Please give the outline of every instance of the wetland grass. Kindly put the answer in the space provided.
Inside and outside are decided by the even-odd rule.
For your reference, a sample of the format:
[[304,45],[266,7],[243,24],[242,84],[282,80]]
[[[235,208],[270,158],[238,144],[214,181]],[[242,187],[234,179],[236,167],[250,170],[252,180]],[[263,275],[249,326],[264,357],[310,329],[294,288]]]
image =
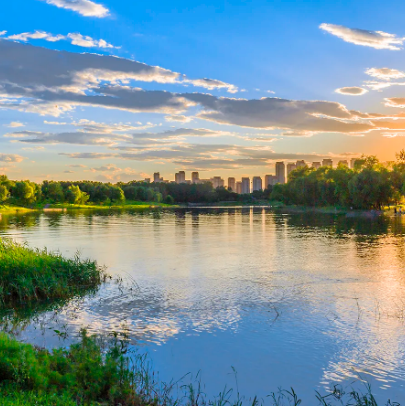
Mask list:
[[92,405],[131,406],[257,406],[265,405],[274,406],[384,406],[401,406],[394,402],[378,403],[367,386],[364,393],[335,387],[331,393],[324,395],[315,392],[313,401],[304,404],[294,389],[280,391],[271,394],[265,399],[254,398],[248,399],[242,397],[231,389],[225,388],[216,398],[208,399],[199,378],[186,385],[183,380],[165,384],[160,382],[152,371],[145,357],[131,353],[126,338],[114,334],[108,342],[96,336],[89,337],[83,329],[78,342],[67,349],[62,348],[49,351],[20,342],[5,333],[0,333],[0,405],[5,406],[65,406]]
[[13,307],[32,304],[46,300],[68,299],[84,291],[97,288],[105,277],[103,269],[94,261],[81,259],[77,253],[73,259],[64,258],[61,254],[46,250],[32,249],[7,239],[0,239],[0,308]]

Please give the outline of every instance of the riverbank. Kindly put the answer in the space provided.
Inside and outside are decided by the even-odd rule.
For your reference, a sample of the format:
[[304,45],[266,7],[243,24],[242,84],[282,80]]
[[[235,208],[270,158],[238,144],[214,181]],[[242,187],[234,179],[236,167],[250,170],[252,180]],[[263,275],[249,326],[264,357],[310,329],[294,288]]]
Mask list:
[[52,211],[75,210],[79,209],[84,210],[91,210],[98,209],[96,210],[127,209],[138,209],[179,207],[180,206],[162,203],[137,201],[129,201],[119,204],[97,204],[93,203],[85,204],[79,204],[59,203],[55,204],[45,203],[39,203],[29,207],[13,205],[6,205],[0,206],[0,215],[15,214],[39,211]]

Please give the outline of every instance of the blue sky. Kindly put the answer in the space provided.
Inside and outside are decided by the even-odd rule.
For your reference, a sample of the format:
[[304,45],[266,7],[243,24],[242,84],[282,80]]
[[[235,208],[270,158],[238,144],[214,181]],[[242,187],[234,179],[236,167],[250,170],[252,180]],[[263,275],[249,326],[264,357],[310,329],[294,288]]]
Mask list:
[[3,5],[0,23],[0,169],[12,178],[118,180],[142,179],[157,170],[171,180],[177,170],[200,170],[201,177],[222,176],[262,175],[274,172],[274,162],[280,160],[288,162],[303,158],[309,162],[331,156],[336,162],[364,154],[376,154],[383,160],[392,160],[398,150],[404,147],[405,123],[403,116],[405,75],[404,54],[403,2],[357,1],[172,1],[14,0]]

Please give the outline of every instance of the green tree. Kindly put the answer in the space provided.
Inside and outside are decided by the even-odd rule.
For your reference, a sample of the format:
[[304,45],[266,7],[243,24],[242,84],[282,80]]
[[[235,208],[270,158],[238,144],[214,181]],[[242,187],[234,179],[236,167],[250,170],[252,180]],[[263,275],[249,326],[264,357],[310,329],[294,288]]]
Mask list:
[[156,192],[154,196],[154,201],[158,203],[161,203],[163,198],[162,194],[160,192]]
[[8,188],[5,186],[1,184],[0,185],[0,203],[4,203],[9,197],[10,194]]
[[12,191],[12,195],[20,202],[23,204],[31,204],[35,202],[37,197],[37,190],[36,185],[28,181],[18,181],[20,182],[16,182],[14,187]]
[[374,169],[366,168],[354,176],[350,181],[348,185],[351,199],[355,208],[366,209],[372,208],[381,209],[384,204],[389,204],[392,199],[394,194],[394,190],[390,181],[388,171],[379,171]]
[[168,204],[174,204],[175,202],[174,198],[170,195],[167,195],[165,199],[165,203]]

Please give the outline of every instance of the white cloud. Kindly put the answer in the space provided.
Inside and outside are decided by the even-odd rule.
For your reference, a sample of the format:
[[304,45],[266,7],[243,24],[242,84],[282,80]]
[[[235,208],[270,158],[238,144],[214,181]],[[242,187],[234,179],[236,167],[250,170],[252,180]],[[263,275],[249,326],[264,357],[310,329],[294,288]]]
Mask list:
[[[148,111],[157,111],[154,102],[159,98],[173,99],[173,107],[165,109],[167,113],[174,114],[182,113],[189,104],[178,98],[174,100],[171,94],[163,91],[145,92],[133,85],[132,81],[154,82],[187,85],[190,81],[185,75],[156,66],[152,66],[132,60],[105,55],[73,53],[32,46],[21,43],[0,40],[0,54],[4,62],[0,67],[0,94],[4,95],[8,92],[10,97],[14,96],[35,98],[37,91],[42,94],[41,99],[50,97],[50,106],[41,105],[40,114],[44,114],[45,106],[54,116],[58,115],[53,101],[58,101],[58,106],[63,105],[66,110],[74,108],[75,102],[66,95],[73,93],[84,96],[89,91],[88,97],[81,97],[75,98],[78,104],[91,99],[98,100],[102,104],[117,97],[118,93],[127,93],[132,92],[132,96],[143,94],[148,97]],[[21,107],[34,110],[36,103],[31,102]],[[19,66],[18,70],[10,71],[5,67],[10,66]],[[20,107],[9,101],[10,106],[17,109]],[[101,97],[106,92],[111,93],[109,97]],[[221,84],[217,83],[220,89]]]
[[22,148],[22,150],[27,151],[33,151],[44,150],[46,149],[42,146],[37,146],[35,147],[28,147]]
[[118,48],[120,47],[116,47],[102,39],[100,40],[96,40],[89,36],[83,36],[82,34],[78,33],[70,33],[66,36],[71,40],[71,44],[83,47],[92,48]]
[[116,47],[102,39],[98,40],[93,38],[89,36],[85,36],[79,33],[70,33],[65,36],[60,34],[54,35],[53,34],[41,31],[36,31],[31,33],[27,32],[25,33],[10,35],[4,39],[26,42],[31,39],[38,40],[44,40],[50,42],[55,42],[63,40],[71,41],[69,42],[73,45],[88,48],[119,48],[121,47]]
[[0,36],[4,36],[7,32],[8,31],[0,31]]
[[36,31],[32,33],[27,32],[25,33],[11,35],[6,38],[10,40],[11,40],[27,42],[30,39],[40,39],[45,40],[51,42],[56,42],[61,40],[66,39],[66,37],[62,35],[53,35],[49,33],[41,31]]
[[23,161],[24,158],[22,156],[14,154],[6,154],[0,153],[0,162],[13,163],[17,163]]
[[405,76],[405,72],[400,71],[396,69],[386,68],[371,68],[367,70],[366,69],[365,73],[370,76],[375,77],[379,79],[387,80],[404,78]]
[[339,25],[322,23],[319,27],[321,29],[340,38],[346,42],[352,43],[358,45],[366,46],[378,49],[400,50],[403,44],[405,39],[398,37],[394,34],[386,33],[382,31],[372,31],[360,29],[354,29]]
[[44,124],[51,125],[67,125],[67,123],[65,122],[60,122],[50,121],[44,120]]
[[24,127],[24,124],[20,122],[12,122],[7,125],[4,125],[10,128],[13,128]]
[[405,136],[405,132],[395,133],[388,132],[384,132],[383,134],[382,132],[382,136],[388,138],[392,138],[401,137]]
[[336,88],[335,92],[341,94],[346,95],[357,96],[362,95],[368,92],[368,90],[360,87],[345,87],[337,89]]
[[170,116],[165,116],[165,120],[169,122],[181,122],[185,123],[190,122],[193,120],[193,117],[190,117],[182,115],[172,115]]
[[210,79],[206,78],[202,79],[188,79],[184,78],[182,83],[189,83],[197,87],[202,87],[210,90],[217,89],[225,89],[230,93],[237,93],[239,89],[234,85],[218,80]]
[[389,107],[392,107],[405,108],[405,98],[401,98],[395,97],[397,98],[385,98],[385,105]]
[[68,9],[76,12],[82,15],[82,16],[91,17],[103,18],[109,15],[109,10],[102,5],[89,0],[45,0],[47,4],[55,5],[60,8]]

